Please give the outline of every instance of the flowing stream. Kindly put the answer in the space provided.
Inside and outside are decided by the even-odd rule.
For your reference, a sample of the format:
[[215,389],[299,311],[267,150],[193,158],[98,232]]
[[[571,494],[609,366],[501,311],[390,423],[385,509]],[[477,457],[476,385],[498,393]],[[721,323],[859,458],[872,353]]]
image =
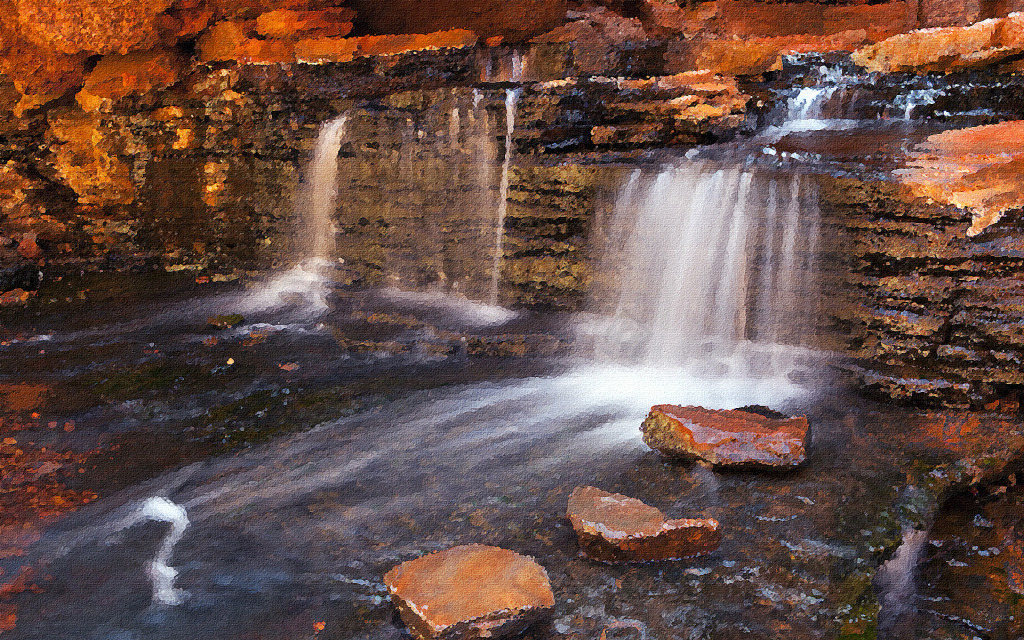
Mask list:
[[[47,532],[21,562],[41,562],[50,578],[39,593],[19,595],[18,614],[27,637],[111,639],[308,638],[316,621],[326,621],[325,638],[402,638],[379,577],[397,562],[455,544],[484,541],[532,554],[548,568],[558,599],[552,622],[531,637],[600,637],[603,629],[634,629],[662,638],[684,628],[695,637],[780,637],[779,618],[787,620],[787,637],[813,637],[849,611],[832,579],[859,569],[875,514],[837,497],[878,485],[876,500],[895,500],[888,488],[897,466],[868,440],[854,451],[856,417],[815,394],[824,390],[814,348],[819,220],[816,189],[808,176],[750,162],[746,148],[728,146],[623,171],[610,216],[593,230],[598,277],[586,312],[569,318],[583,347],[553,375],[466,384],[413,394],[234,455],[206,460],[159,476],[89,505]],[[638,427],[651,405],[666,402],[727,409],[754,403],[793,413],[816,411],[815,457],[799,475],[759,477],[668,465],[642,444]],[[564,518],[565,498],[578,483],[631,493],[682,517],[716,517],[729,531],[718,553],[692,562],[641,566],[625,572],[580,559]],[[305,262],[334,257],[338,153],[347,120],[343,116],[322,126],[307,174]],[[425,292],[390,292],[412,310],[447,309],[464,324],[499,325],[514,317],[491,313],[498,298],[518,88],[505,91],[506,126],[488,306]],[[479,96],[466,118],[446,108],[445,136],[453,147],[467,130],[489,131]],[[828,90],[795,98],[794,119],[815,119]],[[480,141],[468,144],[470,156],[486,155]],[[306,327],[294,337],[297,345],[317,331]]]

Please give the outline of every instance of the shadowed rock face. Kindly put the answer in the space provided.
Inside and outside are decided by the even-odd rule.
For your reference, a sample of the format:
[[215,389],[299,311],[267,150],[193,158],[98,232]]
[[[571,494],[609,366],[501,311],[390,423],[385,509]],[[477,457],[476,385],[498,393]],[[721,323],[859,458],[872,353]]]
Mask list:
[[576,532],[582,553],[592,559],[604,562],[639,562],[680,559],[710,553],[718,547],[721,539],[718,522],[713,519],[667,519],[663,512],[636,499],[620,494],[610,493],[591,486],[576,487],[569,498],[567,514]]
[[698,458],[717,466],[794,467],[806,461],[806,445],[808,434],[808,421],[803,417],[779,419],[739,410],[710,410],[697,407],[681,407],[673,405],[656,405],[640,428],[644,434],[644,442],[649,446],[671,456]]
[[493,637],[519,632],[554,605],[554,598],[546,571],[531,558],[502,548],[482,545],[464,545],[409,561],[395,567],[384,576],[384,582],[409,630],[418,638],[476,638]]

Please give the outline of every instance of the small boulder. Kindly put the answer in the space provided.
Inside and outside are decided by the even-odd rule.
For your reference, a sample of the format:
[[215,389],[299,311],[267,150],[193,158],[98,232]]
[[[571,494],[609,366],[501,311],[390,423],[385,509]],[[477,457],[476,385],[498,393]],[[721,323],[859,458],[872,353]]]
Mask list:
[[554,606],[554,598],[546,570],[530,557],[497,547],[474,544],[455,547],[400,564],[384,575],[384,582],[403,620],[414,637],[421,639],[491,638],[520,632]]
[[719,546],[721,538],[718,521],[711,519],[679,519],[667,520],[663,512],[639,500],[620,494],[613,494],[591,486],[582,486],[575,489],[569,498],[567,514],[578,536],[581,552],[592,559],[608,563],[627,562],[642,562],[679,559],[709,553]]
[[684,407],[673,405],[658,405],[653,407],[641,427],[644,443],[666,455],[702,459],[716,466],[742,466],[781,468],[798,466],[806,460],[806,446],[808,435],[808,420],[804,417],[788,417],[758,408],[727,410],[711,410],[699,407]]

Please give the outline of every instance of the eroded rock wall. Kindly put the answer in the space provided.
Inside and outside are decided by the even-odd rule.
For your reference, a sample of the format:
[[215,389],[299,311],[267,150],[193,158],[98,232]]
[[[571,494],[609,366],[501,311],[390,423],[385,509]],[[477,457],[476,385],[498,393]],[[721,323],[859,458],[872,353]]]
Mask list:
[[1024,289],[1019,285],[1024,275],[1024,246],[1019,218],[1010,217],[972,238],[967,236],[971,214],[947,205],[936,204],[914,197],[905,186],[891,183],[827,178],[822,180],[822,210],[843,244],[846,263],[837,284],[845,294],[843,304],[835,306],[834,317],[850,336],[851,353],[858,361],[857,373],[866,389],[900,401],[977,407],[1017,392],[1024,384],[1021,366],[1024,353]]

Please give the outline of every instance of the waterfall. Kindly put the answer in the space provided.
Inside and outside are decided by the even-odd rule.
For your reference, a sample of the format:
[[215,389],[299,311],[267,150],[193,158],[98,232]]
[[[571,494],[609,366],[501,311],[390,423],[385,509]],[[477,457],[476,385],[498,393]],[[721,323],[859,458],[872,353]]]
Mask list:
[[302,197],[303,211],[302,223],[304,235],[309,239],[306,245],[308,247],[307,260],[328,260],[333,257],[336,228],[333,219],[337,201],[338,155],[344,134],[347,116],[341,115],[323,124],[320,129],[311,160],[308,166]]
[[298,222],[297,244],[299,259],[291,268],[268,281],[248,299],[249,310],[271,308],[296,301],[317,312],[327,309],[326,297],[329,280],[328,267],[333,263],[336,228],[333,219],[337,203],[338,154],[343,140],[347,118],[345,113],[321,125],[311,158],[306,167],[304,182],[299,186],[296,210]]
[[742,165],[696,160],[673,165],[647,176],[635,171],[617,199],[604,269],[615,274],[614,309],[608,309],[611,318],[596,340],[596,357],[603,361],[657,368],[684,368],[700,378],[785,376],[812,332],[815,305],[814,258],[818,228],[816,201],[810,184],[799,174],[784,176]]
[[[506,128],[504,156],[499,187],[499,197],[497,211],[494,254],[493,261],[490,300],[491,305],[498,304],[501,265],[503,258],[504,249],[503,245],[509,186],[509,172],[513,151],[513,138],[517,105],[521,89],[506,89],[505,107],[506,111]],[[521,62],[517,68],[521,72]]]
[[893,102],[893,106],[897,109],[902,109],[902,119],[908,121],[913,119],[915,109],[921,107],[933,105],[937,98],[945,95],[945,91],[941,89],[929,88],[922,89],[913,89],[897,96]]
[[838,88],[837,86],[826,86],[822,87],[804,87],[794,97],[789,100],[789,120],[794,121],[819,120],[823,118],[825,106]]

